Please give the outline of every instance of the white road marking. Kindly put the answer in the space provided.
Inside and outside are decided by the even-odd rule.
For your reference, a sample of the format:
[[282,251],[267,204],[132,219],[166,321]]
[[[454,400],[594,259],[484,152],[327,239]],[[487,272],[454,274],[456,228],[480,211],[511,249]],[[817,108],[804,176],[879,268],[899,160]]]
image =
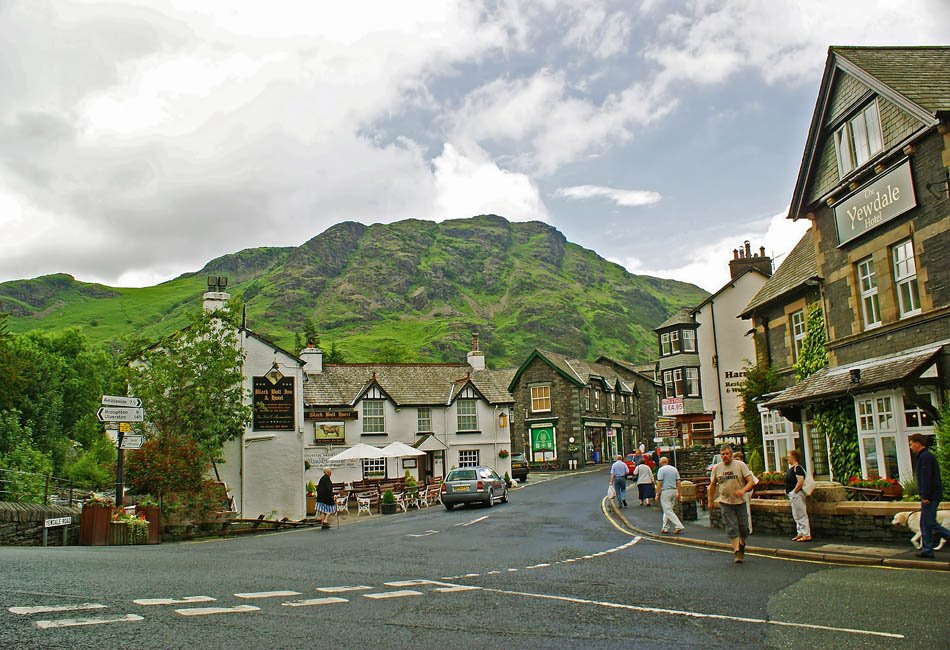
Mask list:
[[39,606],[9,607],[8,611],[17,615],[27,615],[41,613],[76,611],[108,608],[106,605],[95,603],[85,603],[81,604],[52,606]]
[[339,593],[353,591],[371,590],[371,586],[359,585],[357,586],[345,586],[325,587],[317,588],[317,591],[328,593]]
[[471,525],[482,521],[488,518],[490,516],[488,515],[483,516],[467,522],[461,522],[453,525],[456,527],[461,526],[466,527]]
[[426,579],[416,579],[412,580],[408,580],[388,582],[384,583],[385,586],[394,587],[406,587],[424,585],[430,584],[434,584],[433,581]]
[[269,591],[265,592],[254,592],[238,593],[234,594],[236,597],[244,599],[258,599],[262,598],[285,597],[301,595],[300,592],[292,591]]
[[904,639],[904,635],[893,633],[851,628],[845,628],[805,623],[797,623],[793,622],[697,612],[640,606],[570,597],[479,587],[474,588],[493,593],[589,605],[647,613],[705,619],[720,620],[734,622],[827,631],[899,639]]
[[423,533],[419,534],[407,534],[407,536],[417,538],[428,536],[441,532],[437,530],[432,530],[430,529]]
[[123,622],[142,621],[144,617],[133,614],[127,614],[121,617],[103,618],[105,617],[94,618],[63,619],[57,620],[42,620],[36,622],[36,627],[40,629],[46,629],[104,624]]
[[434,589],[435,592],[446,593],[460,592],[467,591],[478,590],[478,587],[471,586],[459,585],[460,586],[446,587],[441,587]]
[[325,598],[308,599],[297,601],[282,602],[282,606],[294,607],[311,606],[317,606],[331,604],[350,602],[348,599],[337,597],[323,597]]
[[541,563],[534,565],[525,567],[525,569],[535,569],[540,568],[549,567],[552,565],[548,563]]
[[193,596],[174,599],[176,598],[157,598],[137,599],[132,601],[133,603],[144,606],[184,604],[206,602],[216,602],[215,598],[204,596]]
[[185,616],[197,616],[221,614],[234,613],[244,613],[260,611],[260,607],[248,605],[240,605],[232,607],[219,607],[187,608],[173,610],[178,614]]
[[422,596],[424,593],[413,590],[397,590],[397,591],[373,593],[371,594],[363,594],[364,597],[372,599],[383,599],[413,596]]

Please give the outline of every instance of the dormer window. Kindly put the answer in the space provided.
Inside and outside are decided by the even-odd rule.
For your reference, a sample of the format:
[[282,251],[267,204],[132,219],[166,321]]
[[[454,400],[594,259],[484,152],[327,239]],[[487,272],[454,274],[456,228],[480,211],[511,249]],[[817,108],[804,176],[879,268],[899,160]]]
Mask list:
[[862,165],[872,157],[883,149],[882,132],[877,101],[873,101],[845,123],[834,133],[839,173],[839,178],[843,178],[853,170]]

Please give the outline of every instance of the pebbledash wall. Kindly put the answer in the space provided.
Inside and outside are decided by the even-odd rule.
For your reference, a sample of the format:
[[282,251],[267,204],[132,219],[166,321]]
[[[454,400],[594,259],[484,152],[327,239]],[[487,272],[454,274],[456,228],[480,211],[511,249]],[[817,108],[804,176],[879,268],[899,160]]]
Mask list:
[[[51,506],[5,502],[0,502],[0,546],[38,546],[42,544],[44,520],[72,516],[72,523],[67,526],[67,545],[74,545],[78,543],[81,512],[80,507]],[[48,529],[48,546],[62,546],[62,527]]]

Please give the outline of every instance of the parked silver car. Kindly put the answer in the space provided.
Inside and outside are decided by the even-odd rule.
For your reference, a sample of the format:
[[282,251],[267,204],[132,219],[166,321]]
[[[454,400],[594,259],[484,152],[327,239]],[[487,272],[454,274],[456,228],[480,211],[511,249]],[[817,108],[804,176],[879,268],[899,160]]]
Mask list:
[[497,474],[493,469],[483,466],[453,469],[446,475],[441,488],[441,501],[447,510],[452,510],[457,504],[474,503],[482,503],[489,507],[493,506],[496,500],[506,504],[508,500],[508,489],[504,479]]

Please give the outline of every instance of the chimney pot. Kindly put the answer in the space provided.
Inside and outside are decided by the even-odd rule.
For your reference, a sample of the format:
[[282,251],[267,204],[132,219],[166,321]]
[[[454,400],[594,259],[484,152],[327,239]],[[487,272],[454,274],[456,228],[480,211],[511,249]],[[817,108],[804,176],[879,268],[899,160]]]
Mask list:
[[764,246],[760,246],[759,253],[760,253],[760,257],[765,257],[765,250]]
[[750,243],[747,239],[744,243],[746,257],[751,257],[751,248]]

